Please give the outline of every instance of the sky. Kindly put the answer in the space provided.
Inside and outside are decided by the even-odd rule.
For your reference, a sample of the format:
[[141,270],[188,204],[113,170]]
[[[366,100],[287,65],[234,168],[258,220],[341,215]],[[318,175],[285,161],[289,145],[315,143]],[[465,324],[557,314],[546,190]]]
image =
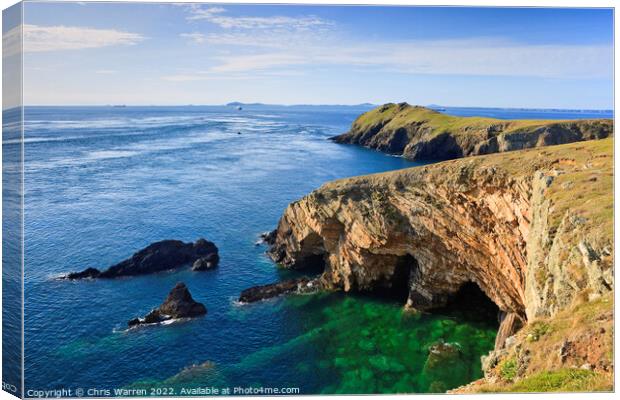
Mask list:
[[[24,102],[28,105],[61,105],[138,104],[145,105],[222,104],[233,101],[279,104],[346,104],[400,102],[462,106],[613,109],[613,10],[607,9],[492,8],[193,4],[129,3],[31,3],[24,4]],[[6,47],[18,32],[16,28],[4,31],[5,57],[17,57],[20,52]]]

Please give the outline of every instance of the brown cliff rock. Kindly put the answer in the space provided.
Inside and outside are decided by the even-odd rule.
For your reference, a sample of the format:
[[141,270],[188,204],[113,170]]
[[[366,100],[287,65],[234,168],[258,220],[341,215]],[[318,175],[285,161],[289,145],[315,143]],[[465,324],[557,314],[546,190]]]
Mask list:
[[[516,348],[523,349],[526,338],[519,335],[519,323],[529,324],[542,318],[551,319],[577,302],[594,302],[613,291],[613,184],[612,139],[605,139],[481,157],[475,157],[385,173],[330,182],[300,200],[289,205],[281,218],[269,255],[284,267],[301,269],[323,263],[325,268],[320,280],[322,287],[346,291],[371,291],[380,288],[404,292],[406,306],[422,310],[440,307],[465,284],[473,282],[507,315],[501,325],[495,362],[487,368],[494,369]],[[561,366],[551,363],[528,369],[529,361],[536,353],[520,353],[524,374]],[[515,336],[512,350],[501,350],[509,336]],[[596,336],[586,331],[578,341],[584,349],[584,339]]]

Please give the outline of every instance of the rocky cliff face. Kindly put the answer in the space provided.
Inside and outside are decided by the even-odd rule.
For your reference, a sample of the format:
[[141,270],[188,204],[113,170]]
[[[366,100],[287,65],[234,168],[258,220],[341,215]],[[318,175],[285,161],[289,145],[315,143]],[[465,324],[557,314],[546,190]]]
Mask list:
[[542,318],[551,318],[577,301],[595,301],[613,290],[613,192],[612,139],[606,139],[489,156],[469,158],[381,174],[340,180],[329,183],[300,200],[289,205],[279,223],[270,253],[274,260],[288,268],[304,268],[317,262],[326,264],[320,281],[324,287],[349,291],[387,290],[401,295],[407,307],[424,310],[442,306],[461,287],[469,282],[475,283],[502,311],[503,319],[498,340],[498,349],[526,323]]
[[393,154],[401,155],[412,160],[445,160],[474,155],[479,155],[603,138],[613,134],[613,121],[608,119],[590,120],[547,121],[541,120],[502,120],[490,118],[449,116],[424,107],[410,105],[406,103],[394,104],[390,103],[376,108],[360,116],[353,124],[349,132],[331,139],[338,143],[356,144]]

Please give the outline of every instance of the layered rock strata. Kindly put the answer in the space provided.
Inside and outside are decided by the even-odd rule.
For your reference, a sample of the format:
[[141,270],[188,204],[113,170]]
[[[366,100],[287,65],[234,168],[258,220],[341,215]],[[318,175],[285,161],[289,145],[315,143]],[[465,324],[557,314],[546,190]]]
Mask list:
[[604,138],[613,135],[613,121],[609,119],[551,121],[547,120],[505,120],[477,117],[459,117],[451,116],[420,106],[412,106],[406,103],[395,104],[389,103],[362,114],[353,124],[349,132],[332,138],[336,143],[357,144],[391,154],[402,155],[411,160],[446,160],[475,155],[479,155]]

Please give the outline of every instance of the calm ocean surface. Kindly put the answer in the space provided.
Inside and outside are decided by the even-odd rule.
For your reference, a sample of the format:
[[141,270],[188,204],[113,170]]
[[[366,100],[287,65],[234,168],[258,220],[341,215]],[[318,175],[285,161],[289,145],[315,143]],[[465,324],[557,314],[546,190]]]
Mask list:
[[[383,300],[336,294],[287,297],[244,307],[234,303],[242,289],[288,277],[295,273],[280,270],[264,255],[265,247],[254,245],[260,233],[274,228],[286,205],[332,179],[410,167],[418,164],[358,147],[333,144],[326,138],[346,131],[354,119],[367,108],[339,107],[248,107],[241,111],[228,107],[29,107],[25,114],[25,379],[26,389],[78,388],[171,387],[178,395],[183,387],[212,385],[227,386],[299,387],[302,393],[428,392],[445,390],[480,377],[480,357],[492,348],[496,327],[462,315],[410,315],[402,313],[400,304]],[[165,239],[195,240],[201,236],[217,243],[222,261],[215,271],[193,272],[188,269],[128,279],[71,282],[54,280],[59,275],[91,266],[105,268],[153,242]],[[125,331],[126,321],[159,305],[176,282],[184,280],[196,300],[205,303],[209,315],[189,322]],[[601,118],[609,114],[573,114],[481,109],[447,109],[455,115],[485,115],[503,118]],[[439,340],[459,343],[462,357],[428,362],[428,347]],[[5,140],[5,152],[19,144]]]

